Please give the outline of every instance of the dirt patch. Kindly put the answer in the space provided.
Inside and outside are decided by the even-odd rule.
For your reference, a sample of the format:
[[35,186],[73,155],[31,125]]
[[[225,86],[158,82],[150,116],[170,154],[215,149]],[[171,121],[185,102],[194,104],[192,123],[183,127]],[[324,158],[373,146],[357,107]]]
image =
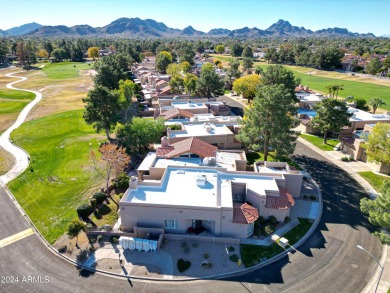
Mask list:
[[2,175],[8,172],[8,170],[10,170],[15,163],[15,160],[13,156],[8,152],[1,148],[0,149],[0,175]]
[[129,274],[133,276],[143,277],[158,278],[163,278],[163,271],[159,266],[148,264],[147,265],[143,264],[133,264],[133,266],[130,273]]
[[102,270],[114,273],[119,274],[122,272],[122,269],[117,259],[104,258],[97,261],[92,267],[96,269]]
[[78,242],[77,240],[78,249],[76,246],[76,237],[72,238],[70,238],[67,234],[63,234],[55,243],[55,244],[52,246],[58,250],[66,246],[65,252],[61,252],[68,257],[74,260],[77,260],[77,256],[83,251],[87,251],[87,256],[91,255],[92,253],[91,248],[92,250],[100,245],[96,244],[91,245],[87,236],[84,232],[81,232],[78,237]]

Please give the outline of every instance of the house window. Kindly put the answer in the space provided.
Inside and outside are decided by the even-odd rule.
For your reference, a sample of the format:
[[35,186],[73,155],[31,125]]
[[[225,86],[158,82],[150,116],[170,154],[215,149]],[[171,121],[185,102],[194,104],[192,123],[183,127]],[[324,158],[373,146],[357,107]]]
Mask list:
[[254,230],[254,223],[252,223],[248,225],[247,228],[247,236],[249,236],[253,234]]
[[176,220],[165,220],[165,229],[178,229],[178,221]]

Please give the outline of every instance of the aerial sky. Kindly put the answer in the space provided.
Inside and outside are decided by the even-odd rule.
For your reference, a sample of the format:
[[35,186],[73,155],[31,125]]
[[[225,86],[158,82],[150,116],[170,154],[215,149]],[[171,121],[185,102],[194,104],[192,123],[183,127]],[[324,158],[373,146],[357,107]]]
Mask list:
[[67,0],[63,1],[49,0],[13,0],[10,10],[1,13],[0,22],[0,29],[4,30],[30,22],[36,22],[43,25],[64,25],[71,26],[81,24],[88,24],[94,27],[104,26],[121,17],[138,17],[142,19],[150,18],[163,23],[170,27],[182,29],[191,24],[195,29],[207,32],[213,28],[220,28],[235,29],[247,26],[265,29],[280,19],[286,20],[295,26],[302,26],[308,29],[315,30],[332,27],[346,28],[353,32],[365,33],[370,32],[378,36],[385,34],[390,34],[390,0],[92,0]]

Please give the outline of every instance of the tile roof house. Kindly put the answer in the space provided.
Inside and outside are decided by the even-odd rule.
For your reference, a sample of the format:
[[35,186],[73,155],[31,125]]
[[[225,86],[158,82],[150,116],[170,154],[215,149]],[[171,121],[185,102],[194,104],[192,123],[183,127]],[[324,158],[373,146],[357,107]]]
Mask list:
[[175,107],[163,112],[158,116],[165,118],[163,119],[165,120],[186,118],[189,118],[187,119],[194,117],[194,114],[186,110]]
[[[186,151],[186,155],[193,152],[205,156],[211,155],[215,151],[210,146],[204,145],[198,140],[193,138],[184,142],[173,145],[165,145],[158,149],[159,156],[154,153],[149,153],[138,169],[140,177],[131,177],[129,188],[120,201],[121,224],[124,231],[133,231],[139,227],[151,227],[164,229],[165,233],[176,234],[185,234],[194,229],[200,227],[213,237],[222,237],[245,238],[252,235],[254,230],[254,222],[261,216],[267,218],[273,214],[279,221],[283,221],[294,205],[293,194],[300,193],[303,175],[289,167],[288,164],[260,166],[256,172],[249,172],[244,169],[229,169],[232,161],[243,159],[240,151],[216,151],[214,157],[205,158],[181,156]],[[209,148],[208,152],[202,148]]]
[[[171,146],[162,147],[157,150],[157,156],[165,152],[165,158],[173,158],[185,154],[194,154],[202,158],[210,157],[214,157],[216,152],[218,148],[201,140],[194,137],[189,138],[181,141],[170,145]],[[166,152],[167,149],[172,149],[168,152]],[[164,149],[162,150],[159,149]]]

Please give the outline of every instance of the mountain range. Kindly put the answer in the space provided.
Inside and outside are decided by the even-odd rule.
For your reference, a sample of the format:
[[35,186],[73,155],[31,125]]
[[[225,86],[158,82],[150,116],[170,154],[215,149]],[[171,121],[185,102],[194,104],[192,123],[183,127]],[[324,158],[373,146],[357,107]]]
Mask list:
[[9,29],[4,31],[0,30],[0,36],[19,36],[21,35],[31,37],[94,37],[98,36],[107,37],[111,36],[124,37],[216,37],[249,38],[278,37],[334,37],[376,37],[372,33],[360,34],[351,32],[345,28],[330,28],[314,31],[301,27],[291,25],[288,21],[280,20],[264,30],[255,27],[251,28],[248,27],[232,30],[221,28],[213,29],[206,33],[195,29],[190,25],[182,30],[178,29],[170,28],[163,23],[150,19],[143,20],[139,18],[120,18],[103,27],[94,27],[87,25],[79,25],[68,27],[63,25],[53,26],[45,26],[35,23],[26,24],[19,27]]

